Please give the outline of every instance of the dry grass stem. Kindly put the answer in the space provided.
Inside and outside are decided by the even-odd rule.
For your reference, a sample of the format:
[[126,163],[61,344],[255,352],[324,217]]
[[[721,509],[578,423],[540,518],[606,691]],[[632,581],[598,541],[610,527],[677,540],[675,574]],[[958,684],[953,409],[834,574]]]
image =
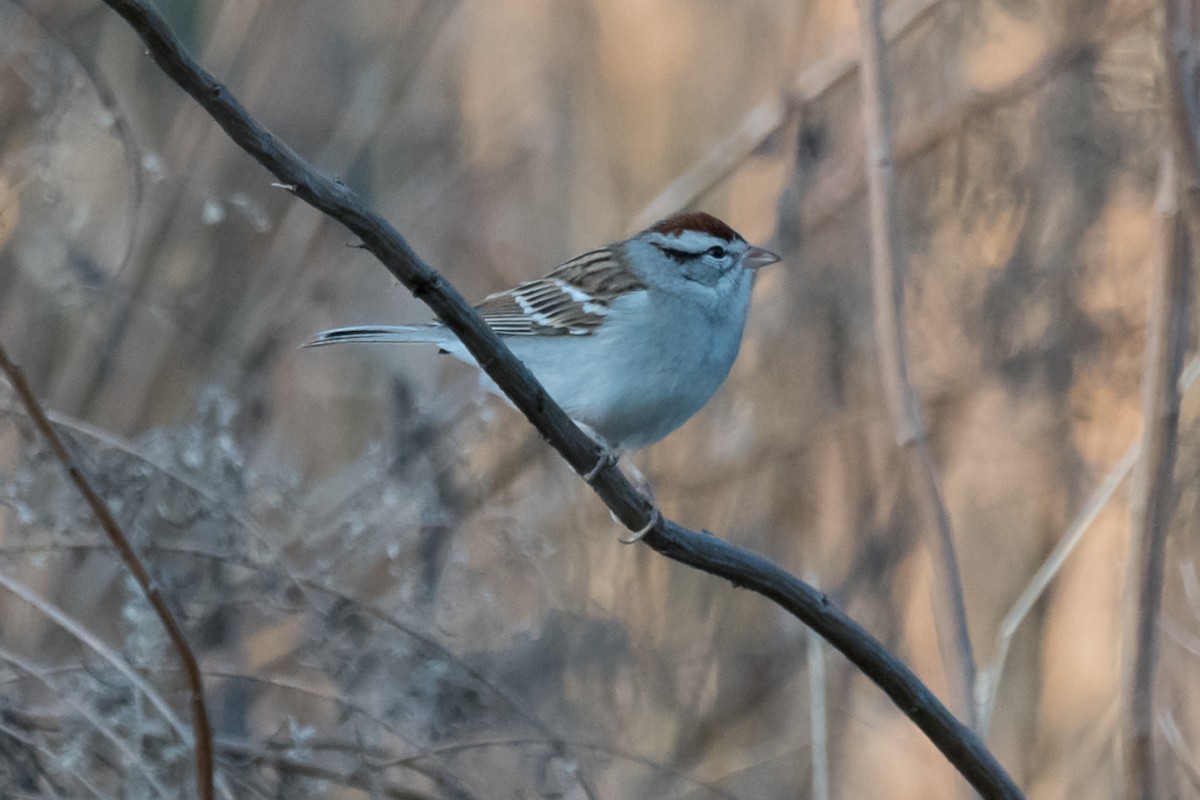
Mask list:
[[1015,635],[1034,607],[1119,487],[1129,475],[1140,456],[1141,446],[1140,440],[1131,445],[1091,494],[1076,517],[1002,619],[994,641],[992,661],[978,673],[975,691],[975,698],[979,711],[980,732],[986,736],[990,723],[1010,646]]
[[1186,742],[1172,713],[1165,712],[1159,716],[1159,727],[1177,762],[1182,768],[1192,788],[1193,792],[1200,793],[1200,767],[1197,763],[1195,749]]
[[40,597],[28,587],[7,575],[0,573],[0,587],[26,602],[107,662],[126,680],[147,698],[182,741],[189,740],[188,729],[175,713],[162,695],[153,687],[114,649],[102,641],[84,625],[59,608]]
[[975,684],[975,664],[953,534],[920,413],[917,397],[908,375],[903,275],[909,272],[898,226],[891,127],[891,99],[884,63],[884,41],[879,0],[859,0],[862,52],[862,101],[866,140],[866,165],[871,252],[871,276],[876,346],[887,409],[908,486],[924,530],[930,535],[938,593],[935,611],[946,671],[960,710],[976,728],[977,715],[971,692]]
[[1135,600],[1127,702],[1129,707],[1124,739],[1127,778],[1125,796],[1128,800],[1151,800],[1157,796],[1153,752],[1154,711],[1153,690],[1159,650],[1159,619],[1163,582],[1165,544],[1175,503],[1173,480],[1176,456],[1180,399],[1179,380],[1187,338],[1187,299],[1191,255],[1178,206],[1178,181],[1171,147],[1164,148],[1158,204],[1160,239],[1148,327],[1144,389],[1145,436],[1134,504],[1132,578]]
[[126,739],[115,732],[112,727],[93,712],[86,704],[78,702],[69,691],[64,689],[49,677],[45,669],[31,663],[6,648],[0,647],[0,659],[16,670],[41,684],[52,693],[57,696],[96,731],[100,735],[112,743],[125,757],[127,763],[133,765],[151,787],[163,798],[171,794],[164,785],[156,778],[152,767],[146,760]]
[[[192,744],[195,754],[195,776],[198,794],[201,800],[213,800],[213,782],[212,733],[205,704],[203,684],[198,661],[181,627],[149,573],[121,528],[51,423],[17,365],[11,361],[6,351],[0,345],[0,366],[36,426],[82,496],[157,615],[183,665],[191,698],[192,724]],[[44,602],[28,593],[23,599],[36,604],[46,614]],[[16,593],[16,584],[4,578],[6,588]],[[75,635],[88,633],[80,625]],[[160,710],[169,713],[164,703]],[[152,692],[148,694],[152,699],[158,696]],[[101,644],[96,640],[91,646]]]
[[[976,703],[980,710],[980,731],[986,737],[1012,640],[1035,606],[1097,518],[1132,471],[1140,458],[1142,442],[1140,438],[1127,448],[1118,461],[1112,466],[1089,496],[1076,516],[1002,619],[993,643],[993,657],[989,664],[979,671],[975,689]],[[1181,373],[1178,385],[1181,394],[1186,394],[1200,377],[1200,357],[1193,357]],[[1190,584],[1185,576],[1185,589]]]
[[[1194,4],[1183,0],[1164,0],[1160,43],[1165,71],[1164,107],[1168,120],[1168,142],[1163,149],[1156,207],[1159,235],[1148,322],[1143,391],[1144,446],[1133,507],[1131,577],[1134,605],[1127,663],[1127,716],[1124,723],[1123,746],[1126,771],[1125,800],[1154,800],[1159,789],[1154,756],[1154,689],[1158,661],[1166,540],[1176,503],[1174,481],[1180,408],[1180,376],[1188,340],[1190,277],[1196,239],[1186,231],[1200,232],[1200,138],[1200,114],[1194,81],[1195,29],[1191,14]],[[1186,210],[1181,213],[1181,187]]]

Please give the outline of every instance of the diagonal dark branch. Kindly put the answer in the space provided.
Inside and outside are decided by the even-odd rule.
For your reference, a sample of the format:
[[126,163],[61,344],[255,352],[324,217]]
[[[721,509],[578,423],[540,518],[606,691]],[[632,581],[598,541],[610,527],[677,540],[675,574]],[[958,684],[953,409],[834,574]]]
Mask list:
[[[252,118],[220,82],[201,68],[182,48],[161,17],[142,0],[104,0],[134,28],[158,66],[203,107],[239,147],[245,150],[301,199],[345,225],[381,263],[457,335],[482,368],[578,474],[586,474],[603,457],[595,443],[581,432],[454,288],[414,253],[405,240],[346,186],[320,175]],[[830,603],[827,597],[764,558],[715,537],[687,529],[657,516],[651,503],[633,488],[614,464],[600,469],[589,484],[625,526],[635,531],[655,522],[643,541],[664,556],[728,580],[770,598],[817,632],[875,682],[985,798],[1021,798],[1021,792],[978,738],[957,720],[913,673],[864,630]]]
[[906,257],[899,235],[890,112],[890,91],[885,72],[881,0],[859,0],[862,49],[861,92],[865,128],[873,306],[876,345],[886,403],[904,473],[923,528],[931,536],[938,601],[935,605],[937,632],[948,679],[955,692],[960,709],[975,728],[977,716],[973,695],[976,669],[967,622],[965,602],[950,522],[921,416],[917,396],[908,374],[903,276],[907,271]]
[[4,348],[0,345],[0,366],[41,435],[46,439],[56,459],[60,462],[98,520],[121,559],[130,571],[158,616],[182,662],[191,697],[197,792],[201,800],[213,800],[213,771],[212,734],[205,703],[202,677],[197,659],[180,625],[168,607],[159,589],[121,528],[51,423],[17,365],[12,362]]

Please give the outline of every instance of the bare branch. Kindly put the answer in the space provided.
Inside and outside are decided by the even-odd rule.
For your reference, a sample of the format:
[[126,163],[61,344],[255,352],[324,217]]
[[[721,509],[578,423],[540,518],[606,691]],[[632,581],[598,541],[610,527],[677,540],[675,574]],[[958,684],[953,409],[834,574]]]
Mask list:
[[202,677],[197,659],[181,627],[130,542],[48,418],[17,365],[11,361],[4,348],[0,345],[0,366],[41,434],[47,441],[56,459],[60,462],[87,503],[116,550],[121,560],[130,571],[157,615],[182,663],[191,697],[193,744],[195,754],[197,793],[202,800],[213,800],[212,734],[205,703]]
[[975,728],[976,711],[971,692],[975,684],[975,662],[967,624],[965,602],[950,523],[921,418],[917,397],[908,376],[903,276],[907,273],[906,256],[900,240],[896,209],[889,87],[885,76],[881,0],[859,0],[862,52],[862,103],[866,136],[866,163],[871,250],[871,273],[876,345],[886,403],[904,471],[924,529],[934,537],[932,541],[939,600],[936,604],[938,637],[947,674],[960,708]]
[[[341,222],[420,300],[460,339],[481,367],[578,474],[587,475],[603,456],[596,444],[575,425],[453,287],[414,253],[406,241],[348,187],[319,174],[252,118],[223,85],[185,53],[160,16],[141,0],[104,0],[133,27],[157,64],[204,108],[227,134],[302,200]],[[827,597],[764,558],[712,536],[687,529],[661,517],[642,541],[665,556],[765,595],[815,630],[875,682],[928,737],[983,796],[990,798],[1020,798],[1020,791],[975,735],[946,709],[909,669],[864,630],[831,604]],[[589,483],[628,530],[640,531],[656,516],[654,506],[629,483],[614,464],[600,468]]]

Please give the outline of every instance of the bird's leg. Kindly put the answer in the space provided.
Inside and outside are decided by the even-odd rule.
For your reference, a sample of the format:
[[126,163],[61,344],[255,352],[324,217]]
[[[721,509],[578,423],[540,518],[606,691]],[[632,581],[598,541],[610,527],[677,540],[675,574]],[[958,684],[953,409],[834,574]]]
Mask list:
[[632,544],[638,542],[644,537],[657,525],[662,521],[663,517],[660,509],[657,504],[653,505],[649,519],[645,526],[626,538],[619,538],[619,542],[623,544]]
[[596,431],[586,424],[576,420],[576,425],[583,431],[597,444],[601,451],[600,456],[597,461],[582,477],[589,484],[597,477],[602,470],[609,466],[616,465],[620,459],[620,454],[607,443]]
[[[648,497],[652,505],[652,509],[649,521],[641,530],[634,532],[627,538],[618,538],[621,543],[631,544],[640,540],[661,521],[662,516],[649,481],[636,465],[626,458],[625,463],[632,483],[637,490]],[[601,454],[596,463],[581,477],[590,484],[605,467],[620,464],[620,453],[609,445],[596,431],[586,424],[576,421],[577,426],[598,444],[601,450]],[[620,523],[616,515],[609,512],[614,521]]]
[[645,526],[628,537],[619,539],[620,543],[629,544],[636,543],[652,530],[662,519],[662,515],[649,480],[630,459],[626,459],[625,464],[630,477],[636,489],[649,498],[652,505],[652,509],[649,520]]
[[615,465],[619,462],[620,456],[616,452],[609,449],[604,449],[594,466],[586,473],[582,476],[585,481],[590,484],[599,474],[604,469],[609,466]]

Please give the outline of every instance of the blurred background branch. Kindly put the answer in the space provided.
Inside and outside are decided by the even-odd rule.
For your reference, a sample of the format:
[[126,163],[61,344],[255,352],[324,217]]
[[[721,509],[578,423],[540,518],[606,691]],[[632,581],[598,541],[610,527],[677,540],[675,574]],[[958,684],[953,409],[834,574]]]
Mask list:
[[1167,122],[1156,208],[1159,229],[1158,250],[1149,315],[1144,378],[1144,444],[1137,477],[1138,493],[1133,503],[1131,576],[1133,605],[1128,666],[1128,707],[1123,746],[1127,772],[1125,791],[1126,800],[1150,800],[1161,795],[1154,757],[1155,689],[1160,647],[1160,627],[1167,540],[1176,506],[1175,474],[1180,421],[1180,377],[1189,339],[1189,298],[1195,240],[1186,231],[1200,232],[1200,115],[1195,83],[1197,6],[1189,0],[1164,0],[1160,35],[1164,67],[1164,102]]
[[875,338],[888,417],[903,465],[905,484],[919,512],[922,527],[931,538],[937,599],[934,605],[939,641],[959,712],[976,729],[978,716],[971,692],[975,682],[975,660],[968,627],[964,595],[953,534],[920,411],[918,398],[909,378],[904,281],[909,269],[899,229],[892,138],[892,100],[885,60],[881,0],[859,0],[862,59],[861,69],[869,225],[871,248],[870,264]]
[[1159,619],[1164,580],[1165,543],[1175,505],[1174,474],[1176,458],[1180,399],[1179,379],[1188,337],[1188,298],[1191,249],[1185,237],[1179,204],[1179,176],[1176,170],[1174,146],[1164,147],[1158,204],[1160,223],[1159,265],[1152,295],[1146,354],[1144,414],[1146,429],[1136,484],[1138,488],[1131,528],[1135,558],[1131,560],[1134,605],[1128,693],[1129,715],[1124,745],[1127,769],[1126,800],[1148,800],[1157,797],[1153,755],[1154,689],[1160,636]]
[[159,587],[104,502],[51,423],[17,365],[12,362],[0,344],[0,369],[53,453],[76,487],[159,619],[183,667],[191,697],[192,735],[191,745],[195,754],[195,782],[198,796],[204,800],[214,798],[212,736],[198,660],[180,624],[169,607]]

